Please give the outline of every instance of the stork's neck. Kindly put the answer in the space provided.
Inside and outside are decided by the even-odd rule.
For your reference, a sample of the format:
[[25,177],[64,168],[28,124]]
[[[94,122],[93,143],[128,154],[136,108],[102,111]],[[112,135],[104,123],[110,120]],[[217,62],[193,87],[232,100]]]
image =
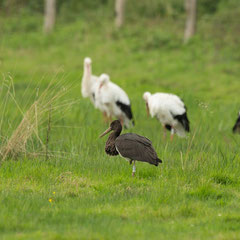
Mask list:
[[85,64],[84,65],[84,76],[91,76],[92,74],[92,72],[91,65]]
[[109,138],[112,137],[110,138],[115,140],[121,133],[122,129],[121,124],[119,127],[110,134]]
[[85,80],[89,80],[91,78],[92,74],[92,69],[91,65],[84,64],[83,75]]
[[91,65],[84,64],[84,70],[83,79],[83,83],[82,83],[88,91],[90,91],[91,85],[91,78],[92,72]]
[[109,136],[106,143],[105,148],[105,152],[109,155],[118,155],[118,151],[116,150],[115,143],[116,138],[119,136],[122,130],[121,124],[120,127],[112,132]]

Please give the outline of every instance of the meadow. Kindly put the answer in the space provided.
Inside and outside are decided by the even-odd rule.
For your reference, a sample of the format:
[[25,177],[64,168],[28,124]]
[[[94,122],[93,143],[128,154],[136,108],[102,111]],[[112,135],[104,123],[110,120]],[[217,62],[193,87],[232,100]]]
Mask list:
[[[0,171],[0,238],[5,240],[16,239],[226,239],[240,239],[240,157],[239,146],[240,136],[231,134],[240,107],[239,88],[240,61],[239,40],[239,33],[235,33],[236,24],[225,24],[228,15],[224,11],[221,16],[222,22],[216,20],[221,18],[216,14],[215,18],[199,20],[198,35],[187,45],[182,44],[183,21],[172,19],[142,19],[137,23],[133,20],[118,32],[112,25],[112,21],[108,15],[100,21],[93,14],[65,23],[60,19],[55,31],[49,35],[42,34],[42,19],[40,15],[25,15],[19,22],[19,16],[3,19],[0,39],[1,103],[0,143],[9,138],[20,122],[24,113],[35,99],[38,91],[43,92],[52,80],[57,88],[66,87],[66,92],[57,104],[61,105],[61,101],[69,103],[66,107],[59,108],[52,116],[48,147],[51,154],[46,158],[37,139],[33,138],[29,144],[29,154],[23,154],[14,159],[10,157],[1,162]],[[93,73],[97,75],[105,72],[128,93],[131,100],[136,126],[123,132],[134,132],[149,138],[163,162],[158,168],[144,163],[137,163],[136,178],[131,177],[132,167],[120,157],[110,157],[105,154],[104,149],[106,138],[101,139],[97,137],[108,127],[102,120],[101,113],[92,106],[89,99],[83,99],[80,90],[83,67],[83,60],[87,55],[93,59]],[[169,92],[177,94],[183,99],[188,109],[191,131],[186,139],[175,138],[171,143],[169,135],[163,140],[163,129],[158,121],[147,117],[142,95],[145,90],[152,92]],[[48,126],[47,113],[46,120],[38,129],[40,137],[45,144]],[[5,83],[10,84],[10,90],[14,96],[7,98],[3,91]]]

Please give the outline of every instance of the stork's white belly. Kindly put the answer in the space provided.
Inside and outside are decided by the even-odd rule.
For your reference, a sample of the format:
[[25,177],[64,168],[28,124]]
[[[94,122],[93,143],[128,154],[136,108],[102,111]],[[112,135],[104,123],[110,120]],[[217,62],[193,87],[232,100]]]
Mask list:
[[157,115],[158,120],[164,125],[169,125],[174,126],[178,123],[177,122],[172,116],[168,110],[164,109],[160,109],[160,110]]

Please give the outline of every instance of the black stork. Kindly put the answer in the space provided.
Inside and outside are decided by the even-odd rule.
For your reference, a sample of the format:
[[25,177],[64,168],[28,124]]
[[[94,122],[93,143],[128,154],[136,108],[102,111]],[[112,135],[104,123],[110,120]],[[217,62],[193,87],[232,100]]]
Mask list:
[[151,141],[145,137],[133,133],[129,133],[120,135],[122,130],[122,126],[119,120],[116,120],[111,123],[109,128],[99,136],[102,137],[111,131],[113,131],[108,138],[105,147],[105,152],[109,155],[114,156],[119,155],[129,161],[131,165],[133,161],[133,167],[132,176],[134,176],[136,171],[135,161],[147,162],[156,166],[163,161],[159,159],[156,152],[153,147]]
[[239,133],[240,135],[240,111],[238,117],[238,118],[233,128],[233,133]]

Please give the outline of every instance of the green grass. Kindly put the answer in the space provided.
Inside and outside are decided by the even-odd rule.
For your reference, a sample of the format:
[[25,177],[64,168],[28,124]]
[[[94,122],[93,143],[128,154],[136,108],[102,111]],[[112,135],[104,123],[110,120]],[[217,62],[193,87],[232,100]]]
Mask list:
[[[42,91],[53,78],[72,84],[65,98],[78,100],[68,111],[61,111],[54,115],[49,147],[56,154],[46,161],[44,157],[35,158],[27,156],[3,162],[0,169],[0,239],[171,239],[240,239],[240,183],[239,172],[240,166],[239,137],[231,132],[239,107],[239,78],[240,70],[239,53],[233,39],[228,45],[224,45],[225,37],[234,36],[229,33],[222,37],[223,45],[219,45],[220,39],[215,39],[213,32],[201,33],[187,46],[182,45],[181,35],[184,25],[173,20],[143,20],[137,24],[132,22],[119,32],[114,30],[109,19],[105,17],[99,25],[95,19],[88,23],[82,19],[76,22],[67,24],[59,24],[55,32],[48,36],[41,35],[41,18],[36,17],[25,17],[17,28],[17,18],[5,19],[4,34],[0,41],[0,71],[8,80],[8,74],[12,76],[15,86],[15,96],[21,108],[26,110],[36,96],[37,86]],[[131,178],[131,166],[120,157],[108,157],[103,150],[106,138],[98,139],[99,134],[103,132],[107,126],[103,123],[100,112],[94,109],[89,100],[82,99],[80,92],[80,85],[82,74],[82,63],[85,56],[93,57],[93,74],[109,73],[112,80],[124,88],[131,98],[136,125],[131,131],[150,138],[163,164],[157,168],[143,163],[138,163],[136,177]],[[186,103],[191,124],[191,132],[187,139],[163,140],[161,124],[155,119],[147,119],[141,94],[147,90],[152,92],[161,91],[179,94]],[[9,136],[21,119],[21,115],[12,101],[9,99],[1,135]],[[40,135],[45,142],[47,123],[40,130]],[[207,22],[201,21],[199,28],[204,28]]]

